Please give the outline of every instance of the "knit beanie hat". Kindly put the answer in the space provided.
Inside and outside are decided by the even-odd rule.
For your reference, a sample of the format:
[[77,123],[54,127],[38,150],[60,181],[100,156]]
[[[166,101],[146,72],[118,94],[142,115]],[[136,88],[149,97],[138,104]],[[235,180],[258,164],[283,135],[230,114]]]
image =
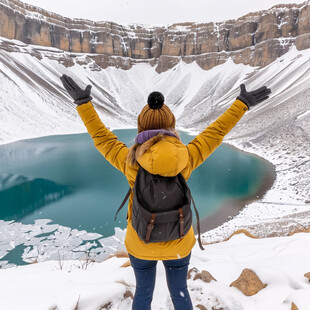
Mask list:
[[147,105],[143,108],[138,117],[138,133],[146,130],[157,129],[164,129],[175,128],[175,118],[168,106],[164,104],[164,97],[162,93],[155,91],[148,96]]

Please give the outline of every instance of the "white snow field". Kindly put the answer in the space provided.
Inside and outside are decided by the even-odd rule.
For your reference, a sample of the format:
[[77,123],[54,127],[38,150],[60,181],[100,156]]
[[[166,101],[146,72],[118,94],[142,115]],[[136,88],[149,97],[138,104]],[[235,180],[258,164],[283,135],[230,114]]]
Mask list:
[[[93,103],[105,124],[113,129],[135,127],[137,116],[146,101],[147,96],[153,89],[163,92],[169,105],[177,118],[177,127],[197,134],[227,109],[239,93],[239,84],[244,82],[249,90],[265,85],[272,89],[272,95],[267,101],[249,111],[223,141],[248,152],[254,153],[270,161],[275,167],[277,179],[266,195],[247,205],[233,218],[228,219],[225,224],[204,234],[203,241],[208,243],[222,241],[238,229],[245,228],[255,236],[268,238],[254,240],[239,234],[228,241],[205,246],[206,252],[200,252],[199,247],[194,248],[191,266],[201,270],[209,270],[218,281],[207,284],[199,280],[189,279],[189,286],[194,305],[201,304],[208,309],[238,310],[267,309],[290,310],[292,301],[301,310],[310,310],[310,285],[304,274],[310,271],[310,234],[300,233],[285,238],[291,231],[302,230],[310,225],[310,112],[310,50],[299,51],[295,48],[265,68],[255,68],[235,63],[231,60],[208,71],[202,70],[196,63],[186,64],[182,61],[175,67],[158,75],[155,67],[142,63],[136,64],[128,71],[112,67],[102,70],[85,54],[70,54],[59,50],[27,45],[23,43],[0,38],[0,143],[5,144],[17,140],[47,135],[74,133],[86,131],[58,77],[65,73],[72,76],[82,84],[92,83]],[[0,266],[12,268],[0,269],[0,309],[41,309],[74,309],[78,301],[78,309],[99,309],[106,304],[106,309],[129,309],[132,301],[127,291],[134,293],[134,279],[132,269],[119,267],[129,260],[125,258],[115,258],[92,264],[77,260],[84,258],[81,254],[91,247],[91,241],[98,235],[63,227],[50,227],[47,219],[38,221],[32,225],[0,221],[0,258],[21,243],[29,242],[35,235],[56,230],[53,238],[40,245],[39,240],[23,252],[23,258],[30,262],[35,257],[40,263],[21,267],[9,266],[4,263]],[[252,268],[268,287],[251,297],[246,297],[236,289],[229,286],[239,275],[244,268]],[[153,306],[154,310],[171,309],[163,269],[159,264],[157,283]],[[115,236],[99,241],[110,254],[123,249],[122,241],[125,232],[117,229]],[[66,241],[65,261],[52,246]],[[82,250],[76,251],[83,240],[90,240]],[[70,61],[72,66],[64,66]]]
[[[199,271],[208,270],[216,280],[206,283],[199,279],[194,281],[194,275],[187,281],[192,301],[194,306],[203,305],[207,309],[242,310],[291,310],[292,301],[300,310],[308,310],[310,306],[310,283],[304,274],[309,272],[310,240],[310,233],[298,233],[290,237],[278,237],[259,239],[252,239],[242,234],[233,236],[229,241],[208,245],[204,253],[196,246],[193,251],[190,267],[195,267]],[[12,310],[25,309],[29,310],[58,309],[71,310],[75,309],[92,310],[104,309],[117,310],[130,310],[135,287],[134,271],[127,264],[130,259],[113,257],[100,263],[93,263],[85,261],[51,261],[0,270],[0,309],[8,309]],[[267,286],[253,296],[246,296],[235,287],[230,287],[231,282],[235,281],[246,267],[253,270],[261,280]],[[151,309],[158,310],[173,310],[165,280],[165,274],[163,265],[158,263],[156,285]],[[204,309],[195,307],[193,309]]]

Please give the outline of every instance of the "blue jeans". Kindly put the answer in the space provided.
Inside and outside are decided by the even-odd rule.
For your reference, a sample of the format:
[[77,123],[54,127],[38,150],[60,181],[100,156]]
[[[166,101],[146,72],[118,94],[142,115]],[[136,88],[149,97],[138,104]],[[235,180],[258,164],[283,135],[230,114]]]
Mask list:
[[[187,257],[175,260],[167,260],[163,261],[166,273],[166,278],[171,297],[175,310],[192,310],[193,308],[187,287],[187,275],[189,262],[191,254],[190,253]],[[157,261],[139,259],[129,254],[130,261],[135,273],[136,283],[136,289],[132,306],[132,310],[150,310],[155,284]]]

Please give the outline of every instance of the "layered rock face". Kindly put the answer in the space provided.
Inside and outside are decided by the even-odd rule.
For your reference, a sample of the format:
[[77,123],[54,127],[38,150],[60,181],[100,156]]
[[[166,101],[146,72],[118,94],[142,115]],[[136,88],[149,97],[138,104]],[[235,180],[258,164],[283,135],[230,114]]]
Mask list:
[[294,43],[299,50],[310,48],[310,6],[309,1],[299,5],[295,4],[276,6],[269,10],[248,14],[236,20],[230,20],[220,23],[189,23],[175,24],[165,27],[144,27],[140,25],[121,25],[111,22],[94,22],[87,20],[65,18],[59,15],[48,12],[16,0],[0,0],[0,36],[10,39],[20,40],[24,43],[56,48],[73,53],[87,53],[94,59],[99,67],[117,66],[127,70],[135,62],[147,62],[153,65],[157,65],[157,71],[162,72],[172,67],[182,59],[188,63],[195,61],[204,69],[209,69],[224,62],[230,57],[236,62],[261,67],[267,65],[288,51]]

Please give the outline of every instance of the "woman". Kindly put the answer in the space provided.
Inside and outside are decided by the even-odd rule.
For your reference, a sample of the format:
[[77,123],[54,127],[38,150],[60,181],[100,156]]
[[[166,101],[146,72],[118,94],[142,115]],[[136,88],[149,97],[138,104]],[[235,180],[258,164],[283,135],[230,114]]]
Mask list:
[[[186,180],[190,177],[191,173],[220,145],[224,137],[236,124],[250,107],[268,98],[271,91],[264,86],[253,92],[247,92],[243,83],[241,87],[241,92],[237,99],[228,110],[187,145],[182,144],[175,129],[175,117],[169,108],[164,102],[164,96],[158,92],[152,92],[148,97],[148,103],[142,110],[138,117],[138,134],[135,145],[129,149],[125,144],[118,140],[117,136],[104,126],[91,103],[91,86],[89,85],[83,90],[69,76],[63,75],[61,81],[77,106],[77,110],[94,142],[95,146],[108,161],[125,175],[132,189],[140,166],[152,174],[164,176],[174,176],[181,173]],[[167,282],[173,304],[176,310],[188,310],[193,308],[187,287],[187,275],[191,252],[195,242],[195,236],[192,226],[183,238],[170,241],[147,243],[140,239],[132,224],[132,205],[133,197],[132,192],[129,199],[127,227],[125,244],[136,278],[136,289],[132,309],[137,310],[146,310],[151,309],[151,304],[155,283],[157,261],[162,260],[165,267]]]

